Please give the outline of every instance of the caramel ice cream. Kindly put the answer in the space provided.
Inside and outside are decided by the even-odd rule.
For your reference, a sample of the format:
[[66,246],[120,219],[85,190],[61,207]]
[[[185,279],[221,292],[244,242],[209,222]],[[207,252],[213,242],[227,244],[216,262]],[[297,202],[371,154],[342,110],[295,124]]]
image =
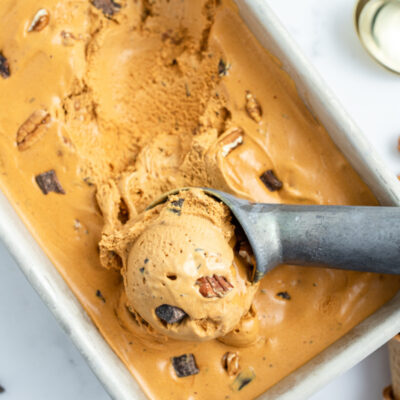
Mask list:
[[[322,125],[309,112],[279,61],[265,51],[242,21],[231,0],[26,0],[22,2],[0,1],[0,103],[0,187],[70,287],[104,337],[132,373],[150,399],[253,399],[344,335],[395,295],[400,286],[400,277],[284,265],[272,270],[256,287],[250,285],[246,273],[250,261],[222,206],[190,208],[190,201],[179,206],[179,197],[146,213],[145,208],[162,193],[182,187],[211,187],[257,202],[297,204],[378,205],[377,200],[336,147]],[[168,207],[181,210],[180,220]]]
[[121,228],[113,231],[111,235],[104,235],[100,244],[102,252],[116,252],[123,262],[123,271],[125,290],[130,310],[149,324],[157,331],[170,337],[183,340],[202,341],[224,336],[233,330],[250,308],[258,285],[252,285],[248,279],[249,272],[244,264],[234,253],[231,243],[234,239],[234,229],[230,222],[230,211],[225,205],[203,193],[200,189],[192,189],[169,197],[166,203],[159,205],[127,223]]

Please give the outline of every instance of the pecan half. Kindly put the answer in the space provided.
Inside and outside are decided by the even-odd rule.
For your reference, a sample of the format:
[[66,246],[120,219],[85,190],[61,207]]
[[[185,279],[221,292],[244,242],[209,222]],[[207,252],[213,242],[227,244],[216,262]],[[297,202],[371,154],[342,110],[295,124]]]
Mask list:
[[172,364],[176,373],[177,377],[182,378],[180,377],[185,377],[197,374],[199,373],[199,369],[198,369],[194,355],[191,353],[187,353],[189,354],[184,354],[180,356],[174,357],[172,359]]
[[29,28],[28,27],[28,32],[39,32],[43,30],[48,24],[50,19],[50,15],[48,11],[45,9],[39,9],[37,13],[35,15]]
[[283,187],[283,183],[277,178],[272,169],[269,170],[265,171],[260,177],[260,179],[264,184],[270,191],[275,191],[279,190]]
[[233,376],[237,374],[238,373],[240,368],[239,361],[239,356],[237,352],[227,352],[223,355],[222,360],[222,365],[223,367],[227,372],[229,376]]
[[254,96],[250,91],[246,91],[246,105],[245,107],[248,114],[254,121],[259,122],[261,121],[262,113],[262,109],[259,103]]
[[211,276],[207,276],[197,279],[196,284],[199,285],[199,291],[202,296],[208,298],[218,297],[222,298],[229,292],[232,290],[233,286],[225,277],[216,275]]
[[223,134],[223,138],[220,141],[220,146],[222,146],[222,148],[221,153],[223,157],[225,157],[232,151],[242,144],[243,144],[243,139],[244,133],[242,129],[237,127],[233,127],[229,129]]
[[117,3],[113,0],[91,0],[91,4],[98,9],[100,9],[106,17],[110,17],[117,13],[120,9],[121,5]]
[[10,75],[10,70],[9,63],[6,57],[0,51],[0,76],[5,79],[9,77]]
[[16,140],[18,148],[18,150],[22,151],[27,149],[40,139],[45,133],[48,128],[49,123],[51,119],[49,113],[45,110],[38,110],[33,113],[30,116],[20,127],[17,132]]

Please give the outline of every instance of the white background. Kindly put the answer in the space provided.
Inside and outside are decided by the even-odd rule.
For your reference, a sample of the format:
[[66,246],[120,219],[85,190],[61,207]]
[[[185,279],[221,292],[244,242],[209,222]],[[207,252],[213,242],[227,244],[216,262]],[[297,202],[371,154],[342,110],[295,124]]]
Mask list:
[[[394,173],[400,173],[400,156],[397,152],[397,139],[400,134],[400,77],[388,72],[373,62],[360,45],[353,28],[352,14],[354,3],[348,0],[323,1],[319,0],[267,0],[303,50],[317,68],[328,84],[334,91],[356,122],[360,126]],[[55,320],[30,286],[4,248],[0,245],[0,382],[7,390],[0,396],[0,400],[110,400],[108,396],[68,338],[58,326]],[[311,400],[380,400],[382,388],[389,384],[390,380],[386,348],[382,348],[353,369],[335,380],[314,396]]]

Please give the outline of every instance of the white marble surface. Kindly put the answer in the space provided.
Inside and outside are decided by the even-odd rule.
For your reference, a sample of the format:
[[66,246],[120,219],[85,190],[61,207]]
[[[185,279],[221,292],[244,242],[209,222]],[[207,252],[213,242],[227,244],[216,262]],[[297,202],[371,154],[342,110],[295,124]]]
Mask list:
[[[400,78],[386,71],[372,61],[361,47],[353,30],[352,17],[353,2],[348,0],[337,0],[330,2],[315,0],[267,0],[284,24],[356,121],[360,126],[394,173],[400,173],[400,155],[396,152],[397,139],[400,134],[400,116],[398,96],[400,92]],[[0,400],[92,400],[105,400],[109,398],[80,355],[25,279],[4,248],[0,245],[0,382],[7,390],[0,396]],[[357,366],[338,378],[312,397],[312,400],[380,400],[381,389],[390,382],[386,348],[382,348]]]

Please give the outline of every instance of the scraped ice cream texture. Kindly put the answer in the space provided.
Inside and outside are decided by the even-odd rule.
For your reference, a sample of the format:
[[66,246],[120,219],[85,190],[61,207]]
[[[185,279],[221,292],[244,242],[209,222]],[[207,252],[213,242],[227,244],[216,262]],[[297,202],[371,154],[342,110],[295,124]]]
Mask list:
[[[283,265],[269,272],[257,288],[248,283],[247,273],[250,262],[224,207],[195,192],[186,193],[181,207],[180,195],[146,213],[146,207],[165,192],[184,187],[212,187],[258,203],[378,205],[374,196],[333,143],[324,128],[306,108],[281,64],[262,47],[244,24],[231,0],[23,0],[0,0],[0,96],[0,186],[107,341],[136,378],[150,399],[197,399],[223,398],[252,399],[315,356],[392,298],[400,287],[399,277]],[[208,207],[190,207],[191,203]]]
[[234,253],[235,237],[230,212],[227,206],[206,194],[200,189],[189,189],[170,196],[166,202],[147,211],[118,229],[118,223],[111,234],[103,236],[100,246],[101,251],[107,261],[107,252],[117,253],[122,260],[125,289],[129,307],[132,312],[136,313],[157,331],[173,338],[196,341],[208,340],[226,335],[238,325],[242,317],[248,313],[258,286],[250,282],[251,266],[245,266]]

